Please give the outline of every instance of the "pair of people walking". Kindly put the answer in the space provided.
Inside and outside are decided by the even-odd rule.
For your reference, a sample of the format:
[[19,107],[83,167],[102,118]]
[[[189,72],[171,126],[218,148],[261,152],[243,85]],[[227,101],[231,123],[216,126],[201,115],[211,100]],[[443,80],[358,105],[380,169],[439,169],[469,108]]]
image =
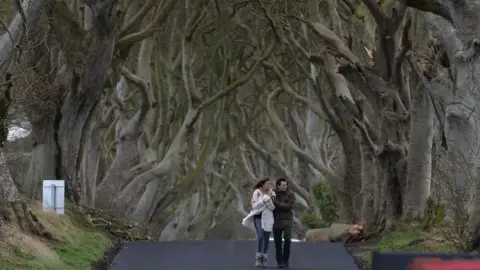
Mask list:
[[276,179],[275,188],[271,189],[270,178],[266,178],[256,183],[251,200],[252,210],[242,223],[245,226],[254,229],[257,235],[257,251],[255,257],[255,266],[265,268],[267,265],[269,243],[270,236],[273,232],[274,241],[276,250],[275,255],[278,268],[289,268],[289,263],[291,242],[293,221],[293,207],[295,203],[295,195],[288,188],[287,180],[283,178]]

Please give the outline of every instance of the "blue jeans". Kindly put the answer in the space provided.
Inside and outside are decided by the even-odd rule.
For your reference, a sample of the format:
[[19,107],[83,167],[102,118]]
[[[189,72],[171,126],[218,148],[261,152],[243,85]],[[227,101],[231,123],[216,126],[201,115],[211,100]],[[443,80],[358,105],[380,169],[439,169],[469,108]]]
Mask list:
[[254,216],[254,222],[256,230],[257,236],[257,252],[266,254],[268,250],[269,246],[269,242],[270,232],[267,232],[262,229],[261,217],[261,213],[260,215]]

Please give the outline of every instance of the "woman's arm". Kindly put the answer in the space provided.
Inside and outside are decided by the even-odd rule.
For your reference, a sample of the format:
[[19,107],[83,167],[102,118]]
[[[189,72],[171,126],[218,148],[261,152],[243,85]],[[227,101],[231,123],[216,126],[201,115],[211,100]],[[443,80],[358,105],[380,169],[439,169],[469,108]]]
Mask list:
[[257,189],[257,190],[254,191],[251,201],[252,209],[255,211],[263,211],[265,204],[262,199],[263,197],[263,195],[261,191]]
[[253,193],[251,200],[251,204],[252,206],[255,205],[259,200],[260,202],[261,196],[262,195],[260,191],[261,190],[256,189]]

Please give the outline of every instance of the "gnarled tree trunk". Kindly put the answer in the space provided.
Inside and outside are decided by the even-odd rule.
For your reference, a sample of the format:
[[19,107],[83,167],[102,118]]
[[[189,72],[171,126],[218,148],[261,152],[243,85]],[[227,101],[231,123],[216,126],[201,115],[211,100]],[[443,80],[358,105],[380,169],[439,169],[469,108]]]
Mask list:
[[353,131],[350,132],[343,132],[337,133],[339,136],[342,144],[344,155],[344,173],[345,173],[343,181],[338,185],[337,194],[339,195],[340,205],[340,221],[346,223],[351,223],[359,221],[362,207],[361,179],[362,173],[362,158],[360,144],[353,135]]
[[92,207],[94,206],[97,184],[98,186],[106,173],[106,160],[104,148],[109,146],[102,145],[103,141],[103,137],[106,129],[108,133],[108,126],[115,124],[108,122],[113,122],[113,107],[107,108],[104,107],[106,102],[102,102],[102,105],[97,107],[95,112],[96,118],[89,131],[85,140],[80,172],[81,190],[82,197],[80,203],[85,206]]
[[370,224],[374,222],[375,204],[375,197],[374,193],[375,187],[375,172],[374,168],[376,167],[375,162],[376,159],[370,149],[366,145],[361,145],[361,160],[362,164],[361,181],[361,193],[362,203],[360,217],[360,222],[367,226],[367,232],[369,232]]
[[31,156],[28,170],[25,178],[19,189],[30,198],[40,199],[41,188],[43,180],[48,180],[60,179],[57,133],[60,119],[60,110],[65,94],[70,88],[69,84],[71,79],[70,71],[66,66],[58,67],[58,48],[53,36],[45,33],[49,33],[46,26],[48,22],[42,19],[34,28],[31,28],[28,34],[28,40],[33,43],[39,45],[29,49],[27,55],[28,71],[25,73],[29,75],[27,78],[24,87],[20,86],[22,92],[17,100],[24,108],[27,116],[31,124],[32,148]]
[[49,119],[50,121],[32,124],[32,148],[31,157],[28,169],[27,174],[21,187],[22,191],[30,198],[40,198],[42,182],[44,180],[53,180],[58,179],[57,172],[57,162],[56,158],[57,152],[57,147],[55,137],[54,119]]
[[414,218],[421,217],[424,212],[427,200],[430,195],[432,168],[432,161],[433,125],[433,109],[430,97],[425,86],[418,86],[416,92],[412,95],[414,103],[410,130],[410,142],[409,149],[411,149],[408,156],[408,164],[405,194],[403,205],[403,216],[409,218]]
[[93,113],[107,82],[107,72],[111,65],[113,53],[120,30],[119,22],[117,20],[118,15],[115,11],[116,1],[106,0],[104,1],[97,1],[90,7],[95,15],[93,19],[94,23],[94,40],[90,49],[92,52],[85,67],[85,71],[81,77],[77,75],[77,82],[73,86],[63,105],[61,112],[62,118],[59,127],[58,137],[61,151],[62,176],[70,183],[74,191],[74,199],[79,202],[82,196],[79,191],[80,183],[77,177],[79,167],[81,161],[84,139],[92,121]]

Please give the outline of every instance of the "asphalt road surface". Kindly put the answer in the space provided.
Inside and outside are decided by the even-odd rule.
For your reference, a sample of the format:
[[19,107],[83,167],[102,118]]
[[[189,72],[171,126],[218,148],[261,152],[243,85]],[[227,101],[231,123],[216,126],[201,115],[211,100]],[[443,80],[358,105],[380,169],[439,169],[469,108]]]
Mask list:
[[[255,241],[176,241],[172,242],[140,242],[127,244],[122,248],[112,264],[112,270],[236,270],[243,270],[254,269]],[[359,269],[354,259],[342,244],[338,243],[292,243],[290,265],[290,269],[313,270],[355,270]],[[274,256],[275,248],[270,242],[268,268],[277,268]]]
[[[457,253],[447,253],[407,252],[372,252],[372,270],[402,270],[407,269],[412,260],[418,258],[432,258],[444,260],[448,261],[451,260],[479,260],[480,258],[479,254]],[[476,269],[474,268],[468,268],[471,269]]]

